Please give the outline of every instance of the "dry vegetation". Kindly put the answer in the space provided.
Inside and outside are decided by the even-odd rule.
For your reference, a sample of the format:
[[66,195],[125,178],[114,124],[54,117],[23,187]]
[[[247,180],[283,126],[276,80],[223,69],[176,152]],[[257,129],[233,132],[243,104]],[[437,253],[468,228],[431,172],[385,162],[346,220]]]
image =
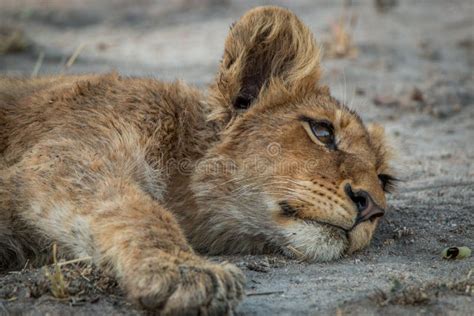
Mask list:
[[23,52],[31,46],[31,42],[29,40],[26,36],[24,31],[20,28],[15,26],[5,25],[0,25],[0,55],[12,53],[16,53]]
[[353,14],[349,15],[345,14],[338,18],[331,24],[330,29],[330,35],[328,39],[323,42],[323,58],[353,58],[357,57],[358,51],[353,39],[353,30],[357,22],[357,17]]
[[450,282],[434,282],[419,284],[407,283],[398,279],[394,278],[390,290],[386,291],[378,290],[372,297],[372,299],[382,306],[390,304],[395,305],[421,305],[430,303],[439,296],[448,293],[454,293],[469,296],[474,296],[474,270],[471,270],[466,277],[458,280],[454,280]]

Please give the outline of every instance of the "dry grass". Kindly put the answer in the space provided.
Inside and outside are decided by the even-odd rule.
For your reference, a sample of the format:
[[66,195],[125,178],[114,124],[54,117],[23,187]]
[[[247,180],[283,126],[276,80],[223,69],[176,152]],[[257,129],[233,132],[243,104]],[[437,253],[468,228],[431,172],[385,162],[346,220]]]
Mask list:
[[62,273],[61,268],[57,261],[57,247],[55,243],[53,246],[53,272],[51,272],[46,268],[44,269],[46,277],[47,277],[50,283],[50,291],[52,295],[56,298],[60,298],[61,299],[66,298],[69,296],[67,288],[67,284],[64,279],[64,277]]
[[[46,294],[50,294],[55,299],[59,301],[71,302],[82,301],[95,301],[99,295],[122,295],[117,286],[116,281],[112,278],[103,274],[104,273],[91,265],[91,257],[86,257],[78,258],[66,261],[58,261],[57,256],[57,247],[55,243],[53,246],[53,264],[49,265],[43,267],[43,277],[28,285],[30,296],[35,298],[39,298]],[[15,289],[11,290],[15,293]]]
[[0,26],[0,55],[25,51],[31,44],[22,29],[16,27],[3,25],[4,26]]
[[324,51],[323,49],[323,58],[353,58],[357,57],[358,52],[357,48],[354,44],[352,35],[357,19],[355,15],[349,15],[344,14],[332,23],[330,31],[330,38],[323,42]]
[[397,279],[392,280],[392,288],[388,291],[379,290],[371,297],[381,306],[390,305],[426,305],[442,293],[451,292],[458,294],[470,296],[474,296],[474,285],[473,270],[470,270],[466,278],[465,278],[451,282],[432,282],[425,284],[405,285]]
[[[49,290],[54,297],[60,299],[65,299],[70,297],[69,288],[69,283],[68,279],[63,272],[63,270],[66,265],[70,265],[87,261],[91,261],[92,258],[88,256],[89,257],[78,258],[68,261],[58,262],[57,257],[57,245],[53,243],[53,262],[52,267],[44,267],[44,272],[46,277],[49,282]],[[81,277],[90,282],[90,280],[86,277],[81,269],[76,269]],[[66,269],[65,271],[68,275],[71,274],[69,270]]]
[[44,56],[45,55],[44,52],[40,52],[39,56],[38,57],[37,62],[36,62],[33,70],[31,74],[31,77],[36,77],[38,74],[43,62]]
[[62,70],[64,72],[71,68],[72,66],[75,62],[84,48],[85,48],[85,44],[83,43],[81,43],[74,51],[73,53],[67,61]]
[[288,245],[287,248],[291,253],[293,253],[295,258],[300,262],[304,262],[308,261],[308,259],[306,255],[297,249],[293,247],[290,245]]

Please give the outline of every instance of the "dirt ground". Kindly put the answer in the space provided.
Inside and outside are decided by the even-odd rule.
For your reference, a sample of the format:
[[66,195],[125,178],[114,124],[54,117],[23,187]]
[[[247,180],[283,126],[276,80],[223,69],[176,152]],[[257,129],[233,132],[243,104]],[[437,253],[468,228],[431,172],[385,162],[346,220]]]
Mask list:
[[[311,28],[327,53],[324,61],[325,79],[336,96],[359,112],[366,122],[378,121],[384,124],[398,155],[396,164],[402,181],[398,190],[389,197],[390,207],[369,249],[331,263],[309,263],[293,261],[277,256],[213,257],[215,261],[228,260],[237,264],[247,276],[247,296],[237,311],[243,315],[379,314],[388,315],[466,315],[474,313],[474,259],[444,261],[440,254],[443,248],[453,246],[474,247],[474,6],[473,0],[455,1],[435,0],[375,1],[302,1],[273,2],[293,9]],[[0,74],[19,75],[118,71],[127,75],[151,76],[166,80],[181,79],[203,87],[211,81],[223,48],[223,42],[230,24],[249,8],[255,5],[255,1],[178,0],[159,3],[151,0],[64,1],[0,0]],[[122,315],[143,314],[126,302],[113,280],[102,277],[93,269],[82,263],[62,266],[68,292],[67,298],[54,298],[45,270],[26,267],[20,272],[0,273],[0,314],[53,315],[117,314]],[[337,19],[345,15],[347,38],[336,46],[334,31],[341,30]]]

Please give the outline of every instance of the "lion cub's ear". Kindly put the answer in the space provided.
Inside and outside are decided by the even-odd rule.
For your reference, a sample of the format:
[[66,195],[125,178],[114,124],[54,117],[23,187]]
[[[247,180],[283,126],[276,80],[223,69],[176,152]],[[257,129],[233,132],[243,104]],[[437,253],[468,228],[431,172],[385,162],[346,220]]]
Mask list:
[[303,93],[314,88],[320,76],[319,57],[319,50],[309,29],[291,12],[285,9],[276,7],[259,7],[249,11],[237,22],[232,27],[225,43],[225,51],[215,83],[210,88],[210,100],[214,108],[215,119],[230,120],[232,116],[252,106],[258,98],[266,93],[270,93],[272,88],[294,95]]

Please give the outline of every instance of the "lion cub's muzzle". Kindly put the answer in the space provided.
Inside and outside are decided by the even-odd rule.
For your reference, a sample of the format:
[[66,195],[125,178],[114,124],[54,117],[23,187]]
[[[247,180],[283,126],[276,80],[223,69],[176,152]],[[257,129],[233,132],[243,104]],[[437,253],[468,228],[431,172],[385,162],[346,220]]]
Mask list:
[[367,221],[373,221],[377,218],[383,216],[385,212],[381,207],[376,204],[372,198],[369,193],[363,190],[359,190],[354,192],[350,184],[346,184],[344,189],[349,198],[353,201],[357,208],[358,214],[356,221],[354,225],[355,226],[362,222]]

